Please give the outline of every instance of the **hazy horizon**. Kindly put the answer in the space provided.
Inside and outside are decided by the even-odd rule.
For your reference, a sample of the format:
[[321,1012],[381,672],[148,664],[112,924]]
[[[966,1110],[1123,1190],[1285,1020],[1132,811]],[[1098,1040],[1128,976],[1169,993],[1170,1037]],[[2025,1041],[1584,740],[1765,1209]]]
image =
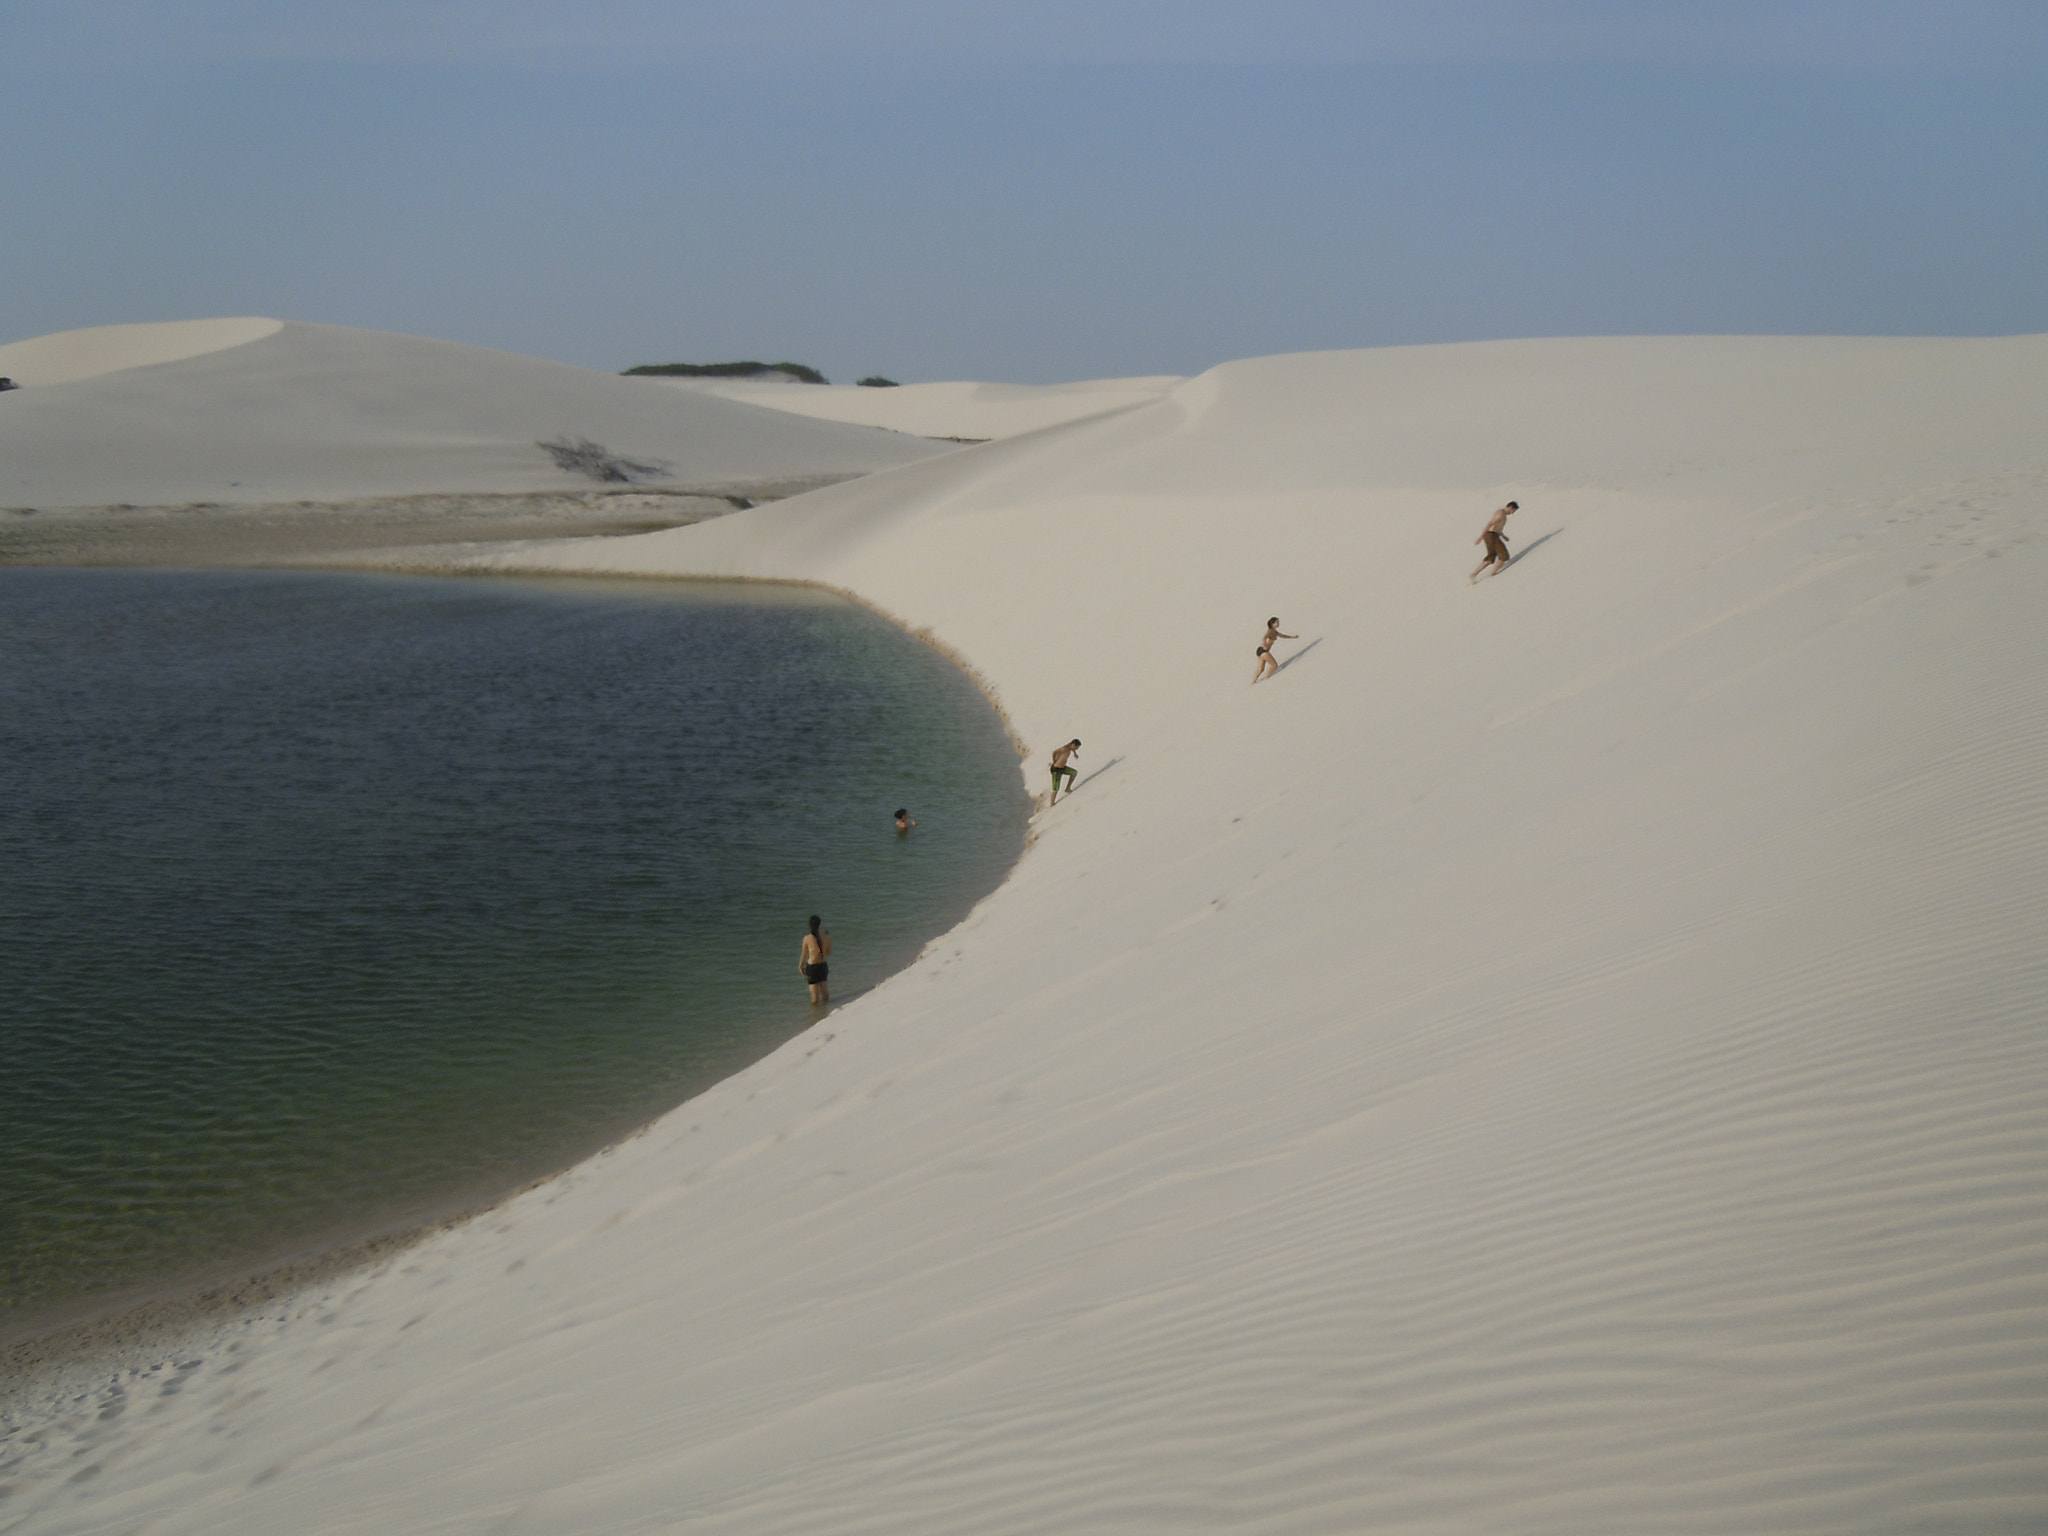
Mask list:
[[0,164],[0,342],[92,324],[254,313],[435,336],[596,366],[794,358],[833,377],[1059,379],[1197,371],[1233,357],[1299,350],[1542,335],[1638,333],[2002,334],[2048,330],[2048,8],[2009,4],[1634,5],[1018,4],[995,14],[935,3],[335,5],[304,17],[239,0],[181,0],[76,10],[29,0],[0,20],[15,151]]

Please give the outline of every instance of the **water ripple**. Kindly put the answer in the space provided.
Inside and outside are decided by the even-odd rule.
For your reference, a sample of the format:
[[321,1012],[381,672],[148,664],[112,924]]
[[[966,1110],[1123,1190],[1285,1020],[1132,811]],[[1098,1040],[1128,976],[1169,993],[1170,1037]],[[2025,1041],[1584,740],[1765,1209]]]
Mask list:
[[[0,1135],[0,1335],[83,1300],[229,1261],[250,1261],[484,1198],[567,1162],[785,1039],[810,1017],[793,958],[806,914],[824,911],[835,934],[834,992],[842,998],[894,970],[998,881],[1019,849],[1026,806],[1002,728],[965,679],[931,652],[858,608],[815,593],[691,584],[669,588],[261,574],[0,570]],[[895,839],[887,818],[899,803],[917,807],[914,838]]]

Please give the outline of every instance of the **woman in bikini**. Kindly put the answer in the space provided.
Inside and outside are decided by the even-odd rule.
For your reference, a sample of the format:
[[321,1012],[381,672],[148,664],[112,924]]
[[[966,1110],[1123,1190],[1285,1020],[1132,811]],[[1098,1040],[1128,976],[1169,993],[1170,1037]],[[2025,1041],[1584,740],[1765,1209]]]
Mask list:
[[821,918],[814,914],[809,918],[809,932],[804,936],[800,948],[799,970],[809,985],[811,1002],[815,1007],[829,1001],[827,985],[828,969],[827,958],[831,952],[832,942],[829,934],[821,930]]
[[1258,666],[1253,680],[1254,684],[1279,670],[1279,665],[1272,654],[1272,648],[1279,638],[1293,639],[1299,636],[1283,634],[1278,628],[1279,621],[1276,616],[1268,619],[1265,635],[1256,652]]

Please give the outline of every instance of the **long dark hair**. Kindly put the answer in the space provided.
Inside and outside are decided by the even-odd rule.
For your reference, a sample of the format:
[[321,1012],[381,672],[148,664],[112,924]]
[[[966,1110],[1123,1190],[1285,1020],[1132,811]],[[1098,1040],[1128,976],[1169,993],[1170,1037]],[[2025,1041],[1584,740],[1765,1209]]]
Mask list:
[[818,935],[821,923],[821,916],[814,914],[809,917],[809,930],[814,938]]

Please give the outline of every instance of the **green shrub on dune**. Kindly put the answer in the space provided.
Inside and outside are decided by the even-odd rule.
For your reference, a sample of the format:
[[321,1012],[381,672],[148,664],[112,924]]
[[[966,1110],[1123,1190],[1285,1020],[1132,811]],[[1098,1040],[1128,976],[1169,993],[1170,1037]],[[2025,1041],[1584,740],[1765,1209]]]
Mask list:
[[708,364],[675,363],[652,365],[638,365],[621,371],[627,376],[705,377],[710,378],[764,378],[781,375],[798,382],[823,385],[830,381],[820,372],[804,364],[787,361],[768,363],[750,360]]

